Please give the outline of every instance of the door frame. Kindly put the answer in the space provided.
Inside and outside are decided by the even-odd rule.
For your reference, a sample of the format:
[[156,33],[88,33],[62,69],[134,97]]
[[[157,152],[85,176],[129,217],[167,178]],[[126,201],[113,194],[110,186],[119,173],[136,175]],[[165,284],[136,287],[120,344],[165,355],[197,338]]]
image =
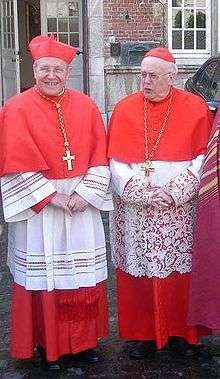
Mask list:
[[[14,47],[11,48],[12,51],[14,48],[14,53],[13,60],[15,64],[15,79],[16,83],[15,87],[16,89],[14,95],[20,93],[20,67],[19,46],[19,41],[18,20],[18,0],[12,0],[13,8],[13,15],[14,37]],[[6,89],[3,72],[3,49],[4,51],[3,44],[3,27],[2,22],[3,18],[3,14],[0,14],[0,87],[0,97],[1,105],[3,105],[6,99],[5,92]],[[0,8],[4,5],[2,4],[4,3],[0,4]],[[12,13],[10,13],[11,17]]]
[[[81,0],[81,28],[80,26],[82,37],[82,49],[80,53],[82,54],[82,80],[83,92],[89,95],[90,90],[89,89],[89,43],[88,39],[89,37],[88,16],[88,4],[87,0]],[[47,0],[40,0],[40,6],[41,28],[41,33],[45,35],[45,13],[46,15],[45,9],[47,2]]]
[[18,0],[13,0],[14,18],[14,24],[15,42],[15,47],[16,65],[16,81],[17,93],[20,93],[21,88],[19,87],[21,86],[20,81],[20,68],[19,49],[19,39],[18,20]]
[[2,20],[0,16],[0,106],[3,106],[4,102],[3,95],[3,73],[2,75],[3,70],[2,53]]
[[[86,94],[90,95],[90,75],[89,68],[90,64],[89,53],[89,37],[88,14],[88,0],[82,0],[82,36],[83,44],[82,42],[83,47],[82,51],[83,57],[83,90]],[[2,19],[0,16],[0,105],[4,105],[4,85],[3,72],[2,49]],[[16,23],[17,29],[16,42],[19,47],[18,13],[14,17],[14,23]],[[40,2],[41,27],[41,33],[42,31],[43,20],[42,9],[42,0]],[[20,70],[19,65],[20,67],[19,61],[16,66],[17,66],[17,75],[19,75],[19,81],[20,79]],[[20,91],[20,84],[18,89],[18,82],[17,85],[17,93],[21,92]],[[13,5],[16,1],[17,4],[17,0],[13,0]],[[43,0],[44,2],[47,0]]]
[[89,67],[89,29],[88,24],[89,26],[88,19],[88,0],[82,0],[82,19],[83,49],[82,53],[83,55],[83,84],[84,92],[88,95],[90,95]]

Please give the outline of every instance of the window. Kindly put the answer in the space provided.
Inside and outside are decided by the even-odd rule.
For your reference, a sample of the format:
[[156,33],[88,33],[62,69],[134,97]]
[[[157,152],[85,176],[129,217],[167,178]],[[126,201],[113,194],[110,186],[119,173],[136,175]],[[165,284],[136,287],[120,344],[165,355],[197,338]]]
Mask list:
[[180,53],[182,52],[187,53],[197,53],[204,54],[209,52],[210,46],[210,29],[211,31],[210,20],[211,2],[207,0],[168,0],[168,14],[169,22],[168,24],[169,46],[173,52]]
[[80,47],[79,34],[80,36],[79,23],[80,9],[79,5],[79,1],[67,1],[51,0],[47,0],[46,5],[47,29],[47,33],[53,33],[60,42],[66,43],[76,47]]
[[0,9],[0,15],[5,15],[3,16],[5,17],[1,16],[0,24],[2,24],[2,42],[3,48],[8,49],[15,48],[15,42],[14,21],[14,17],[13,2],[14,1],[10,0],[5,1],[1,2],[0,7],[2,7],[2,9]]

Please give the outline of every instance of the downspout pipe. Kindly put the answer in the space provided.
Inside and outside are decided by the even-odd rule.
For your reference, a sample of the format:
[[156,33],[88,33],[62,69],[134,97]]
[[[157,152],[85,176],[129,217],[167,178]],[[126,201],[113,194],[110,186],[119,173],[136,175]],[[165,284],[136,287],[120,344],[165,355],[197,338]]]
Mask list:
[[[4,101],[4,89],[3,72],[3,65],[2,48],[2,19],[1,15],[2,13],[0,11],[0,83],[1,99],[1,104],[3,107]],[[3,4],[0,4],[0,9],[2,5]],[[2,9],[1,10],[2,12]]]
[[162,8],[162,45],[164,48],[165,44],[165,12],[166,0],[164,3],[164,0],[163,1],[159,0],[157,1],[161,4]]
[[83,88],[84,92],[88,95],[90,94],[89,72],[89,47],[88,43],[89,39],[89,28],[88,21],[89,23],[88,14],[88,1],[86,0],[82,0],[82,14],[83,34]]

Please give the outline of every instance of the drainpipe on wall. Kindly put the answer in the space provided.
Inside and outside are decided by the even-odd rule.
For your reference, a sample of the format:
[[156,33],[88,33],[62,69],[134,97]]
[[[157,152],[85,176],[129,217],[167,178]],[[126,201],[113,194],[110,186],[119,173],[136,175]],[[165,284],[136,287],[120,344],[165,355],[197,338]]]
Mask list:
[[3,84],[4,86],[3,79],[3,69],[2,52],[2,28],[1,21],[2,23],[2,19],[0,16],[0,83],[1,99],[1,106],[3,106],[4,102],[4,97]]
[[110,116],[108,110],[107,92],[107,76],[105,68],[104,69],[104,92],[105,100],[104,98],[105,107],[105,111],[104,109],[105,115],[105,126],[107,127],[108,125]]
[[162,8],[162,45],[164,48],[165,44],[165,12],[166,0],[159,0],[157,1],[161,4]]
[[[219,14],[218,10],[218,6],[220,6],[220,3],[216,1],[212,2],[211,3],[211,51],[211,55],[217,55],[218,53],[220,44],[219,43],[219,33],[220,31],[218,25],[218,14]],[[217,39],[216,37],[216,33],[218,33]]]
[[88,95],[90,94],[89,77],[89,43],[88,45],[89,38],[89,34],[88,21],[89,23],[88,14],[88,1],[86,0],[82,0],[82,12],[83,32],[83,86],[84,92]]

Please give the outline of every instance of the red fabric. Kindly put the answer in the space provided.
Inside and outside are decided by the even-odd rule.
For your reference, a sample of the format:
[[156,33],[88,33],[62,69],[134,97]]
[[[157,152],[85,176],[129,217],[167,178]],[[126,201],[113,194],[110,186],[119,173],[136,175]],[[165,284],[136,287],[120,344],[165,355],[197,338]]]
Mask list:
[[[182,90],[174,88],[171,109],[163,136],[152,160],[173,161],[179,161],[192,160],[200,154],[205,153],[212,122],[212,116],[207,106],[203,100],[197,96],[186,92]],[[110,121],[108,157],[127,163],[139,163],[145,161],[144,114],[144,96],[142,91],[128,96],[117,104],[114,110]],[[147,121],[149,145],[149,151],[151,151],[163,123],[171,93],[169,96],[160,102],[147,101]]]
[[[75,320],[63,321],[59,298],[62,290],[49,292],[45,291],[27,291],[22,287],[15,283],[13,284],[12,299],[11,322],[11,356],[15,358],[22,359],[33,357],[33,352],[34,346],[38,344],[45,348],[47,355],[47,360],[52,361],[56,360],[62,355],[72,353],[77,353],[97,346],[98,338],[105,337],[108,333],[107,297],[106,284],[104,281],[96,286],[97,297],[99,298],[98,305],[98,311],[96,316],[91,316],[91,312],[87,313],[86,307],[80,309],[78,316]],[[76,290],[72,290],[70,295]]]
[[57,192],[54,192],[54,193],[50,195],[44,199],[33,206],[31,207],[34,212],[38,213],[46,206],[50,203],[51,199],[55,196]]
[[151,279],[144,277],[134,277],[118,269],[117,270],[118,310],[119,332],[121,337],[128,340],[156,340],[157,348],[159,349],[165,346],[168,341],[169,336],[179,336],[185,338],[189,343],[193,344],[197,343],[199,336],[209,334],[209,330],[205,328],[199,328],[187,326],[188,296],[190,275],[174,273],[164,279],[155,278]]
[[106,156],[106,135],[101,116],[96,106],[89,97],[81,93],[67,89],[65,96],[62,102],[62,107],[65,123],[65,127],[70,145],[71,154],[76,156],[73,162],[73,171],[68,171],[66,162],[61,159],[65,154],[63,137],[58,126],[57,116],[57,112],[53,104],[39,95],[34,88],[30,89],[10,99],[3,108],[1,122],[0,176],[12,173],[20,172],[41,171],[47,178],[56,179],[69,178],[85,174],[90,166],[107,165]]
[[82,312],[87,314],[87,316],[89,319],[97,317],[98,313],[98,304],[100,295],[96,287],[89,287],[85,288],[81,288],[76,291],[68,290],[57,291],[57,296],[60,312],[60,319],[64,321],[69,321],[73,320],[76,321],[80,321],[82,316]]
[[189,318],[190,325],[203,325],[213,329],[220,329],[220,297],[219,293],[220,285],[220,260],[219,256],[220,248],[220,172],[219,168],[220,160],[220,107],[216,116],[212,134],[203,169],[203,173],[200,186],[195,229],[193,249],[192,275],[190,295]]
[[30,51],[32,56],[34,60],[37,60],[44,57],[52,57],[61,59],[67,63],[69,64],[73,59],[76,56],[78,49],[72,46],[56,41],[53,35],[49,36],[51,37],[41,35],[33,38],[30,43],[29,46]]
[[159,58],[166,61],[174,63],[176,63],[174,56],[170,53],[168,49],[163,47],[160,47],[152,49],[151,50],[145,53],[144,57],[154,57]]

